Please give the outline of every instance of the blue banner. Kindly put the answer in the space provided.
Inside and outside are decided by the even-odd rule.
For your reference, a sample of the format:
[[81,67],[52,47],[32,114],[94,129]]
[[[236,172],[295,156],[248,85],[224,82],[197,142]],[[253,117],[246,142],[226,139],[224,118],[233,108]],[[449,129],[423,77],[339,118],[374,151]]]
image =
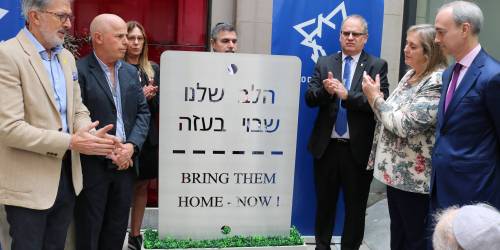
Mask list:
[[[294,193],[293,200],[292,224],[296,226],[303,235],[314,235],[315,196],[313,174],[313,160],[307,149],[307,143],[312,130],[317,109],[308,108],[303,97],[318,57],[335,53],[340,50],[339,39],[342,20],[349,15],[357,14],[362,16],[368,21],[369,37],[365,49],[369,54],[380,56],[381,40],[383,24],[384,0],[347,0],[343,1],[337,0],[320,1],[302,0],[273,0],[272,55],[294,55],[299,57],[302,62],[301,93],[298,130]],[[335,235],[340,235],[342,231],[343,219],[343,195],[339,196]]]
[[7,40],[15,36],[24,25],[24,19],[21,14],[21,9],[20,0],[0,0],[0,41]]

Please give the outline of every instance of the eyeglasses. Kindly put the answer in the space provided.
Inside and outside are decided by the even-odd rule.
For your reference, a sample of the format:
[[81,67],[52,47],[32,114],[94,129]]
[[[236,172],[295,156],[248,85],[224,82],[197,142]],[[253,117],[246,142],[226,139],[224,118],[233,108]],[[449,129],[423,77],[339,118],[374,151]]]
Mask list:
[[64,13],[59,13],[48,11],[41,11],[39,12],[46,13],[50,14],[58,18],[61,23],[65,23],[68,20],[70,20],[70,22],[73,22],[75,17],[73,15]]
[[142,42],[144,41],[144,37],[142,36],[127,36],[127,38],[130,42],[134,42],[136,39],[138,42]]
[[341,34],[345,37],[349,37],[351,35],[355,38],[357,38],[361,36],[366,34],[367,33],[363,33],[348,31],[341,31]]

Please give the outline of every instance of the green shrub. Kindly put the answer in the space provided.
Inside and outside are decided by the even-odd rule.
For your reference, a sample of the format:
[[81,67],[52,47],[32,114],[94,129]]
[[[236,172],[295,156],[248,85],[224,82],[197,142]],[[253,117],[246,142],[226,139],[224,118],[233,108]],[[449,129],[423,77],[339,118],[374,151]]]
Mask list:
[[182,240],[174,239],[168,236],[164,239],[159,239],[157,230],[147,229],[144,234],[144,249],[161,249],[184,248],[216,248],[239,247],[250,247],[273,246],[285,246],[302,245],[303,241],[300,234],[296,228],[292,227],[290,230],[290,234],[288,237],[278,236],[273,237],[255,236],[234,236],[211,240],[191,240],[193,239]]

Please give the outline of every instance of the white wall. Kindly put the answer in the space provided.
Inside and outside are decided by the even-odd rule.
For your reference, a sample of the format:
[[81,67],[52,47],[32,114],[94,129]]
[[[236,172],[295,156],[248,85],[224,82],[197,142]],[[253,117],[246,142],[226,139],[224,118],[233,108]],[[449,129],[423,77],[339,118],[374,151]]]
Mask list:
[[273,1],[265,0],[237,0],[236,13],[236,24],[239,35],[240,44],[239,52],[246,53],[270,54],[271,47]]
[[404,5],[402,0],[384,0],[384,24],[382,38],[381,58],[385,59],[388,63],[388,77],[391,91],[397,86],[399,74],[400,57],[401,49],[402,28],[403,14],[403,9]]
[[[498,46],[500,43],[500,36],[498,30],[498,24],[500,24],[500,15],[497,13],[500,8],[500,1],[496,0],[475,0],[474,2],[482,9],[484,17],[484,24],[480,34],[480,42],[483,48],[491,55],[499,60],[500,58],[500,47]],[[426,6],[427,10],[425,16],[426,22],[433,24],[435,19],[435,16],[439,7],[445,3],[450,2],[450,0],[425,0],[423,1],[419,0],[418,3],[419,5]]]
[[480,40],[482,45],[485,50],[498,60],[500,60],[500,36],[498,27],[500,23],[500,15],[498,15],[498,10],[500,10],[500,1],[496,0],[479,0],[475,2],[477,2],[483,12],[484,18],[484,23],[483,28],[480,34]]

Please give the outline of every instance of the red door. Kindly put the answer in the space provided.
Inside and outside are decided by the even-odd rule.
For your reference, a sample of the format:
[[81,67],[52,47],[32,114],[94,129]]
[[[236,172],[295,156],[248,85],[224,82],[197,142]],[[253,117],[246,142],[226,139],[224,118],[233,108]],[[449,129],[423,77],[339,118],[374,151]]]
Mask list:
[[[119,15],[126,21],[135,20],[141,23],[145,28],[148,36],[149,44],[149,59],[159,63],[161,53],[166,50],[178,50],[205,51],[207,48],[207,32],[208,0],[98,0],[84,0],[82,1],[73,1],[75,17],[74,28],[74,33],[77,38],[83,38],[88,36],[90,23],[96,15],[104,13],[110,13]],[[80,51],[80,55],[83,56],[90,52],[90,45],[83,45]]]

